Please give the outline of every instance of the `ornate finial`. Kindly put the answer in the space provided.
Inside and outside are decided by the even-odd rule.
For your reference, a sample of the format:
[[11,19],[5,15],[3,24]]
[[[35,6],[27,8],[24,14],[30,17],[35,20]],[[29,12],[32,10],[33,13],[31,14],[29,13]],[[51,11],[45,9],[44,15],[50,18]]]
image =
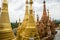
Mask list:
[[37,13],[37,21],[39,21],[39,17]]
[[48,13],[48,18],[49,16],[49,9],[47,9]]
[[37,13],[37,18],[39,18],[38,14]]
[[32,3],[33,5],[33,0],[30,0],[30,14],[34,13],[33,12]]
[[34,1],[30,0],[30,4],[33,4],[33,2]]
[[26,8],[25,15],[28,15],[28,0],[26,0]]
[[16,22],[17,24],[17,19]]
[[47,9],[47,10],[49,14],[49,9]]
[[43,3],[45,3],[45,0],[44,1]]
[[20,18],[19,21],[20,23]]
[[26,4],[28,4],[28,0],[26,0]]
[[19,27],[20,25],[20,17],[19,19]]
[[43,5],[43,17],[44,15],[47,16],[46,9],[46,7],[45,0],[44,0]]
[[9,1],[7,0],[3,0],[3,3],[7,3]]

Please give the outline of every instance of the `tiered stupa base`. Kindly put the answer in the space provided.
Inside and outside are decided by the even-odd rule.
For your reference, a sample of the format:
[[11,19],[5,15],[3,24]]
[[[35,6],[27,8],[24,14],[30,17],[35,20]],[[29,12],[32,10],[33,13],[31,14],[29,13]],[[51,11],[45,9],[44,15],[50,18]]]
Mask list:
[[20,34],[18,39],[16,40],[40,40],[38,33],[35,28],[27,28],[23,31],[24,32]]
[[0,40],[10,40],[14,39],[14,36],[11,30],[7,30],[9,31],[0,31]]

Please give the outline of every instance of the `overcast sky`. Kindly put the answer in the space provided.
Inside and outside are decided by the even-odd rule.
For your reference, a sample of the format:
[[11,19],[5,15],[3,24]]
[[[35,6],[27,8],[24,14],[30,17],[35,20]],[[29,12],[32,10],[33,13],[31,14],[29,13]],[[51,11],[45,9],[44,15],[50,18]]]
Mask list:
[[[8,7],[10,20],[12,22],[16,22],[17,19],[18,21],[20,17],[21,21],[23,20],[25,12],[25,0],[8,0]],[[50,14],[50,18],[51,16],[53,20],[53,18],[56,19],[60,19],[60,0],[46,0],[46,9],[49,9]],[[41,18],[43,11],[43,0],[33,0],[33,9],[35,12],[35,17],[37,13],[38,14],[39,14],[40,19]],[[1,6],[2,1],[0,0],[0,8]]]

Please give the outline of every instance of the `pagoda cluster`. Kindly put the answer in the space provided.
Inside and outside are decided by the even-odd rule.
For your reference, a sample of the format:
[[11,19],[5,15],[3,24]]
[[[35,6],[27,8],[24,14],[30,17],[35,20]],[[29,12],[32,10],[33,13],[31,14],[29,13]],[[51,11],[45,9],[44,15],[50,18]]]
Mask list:
[[56,31],[56,25],[54,20],[51,20],[50,16],[49,15],[49,10],[48,8],[46,13],[46,6],[45,2],[46,4],[45,0],[44,0],[43,5],[43,16],[42,14],[41,20],[39,20],[39,16],[37,14],[37,23],[36,23],[39,35],[41,39],[46,38],[48,39],[46,40],[50,40],[54,39],[55,36],[57,32]]
[[[49,9],[48,9],[48,13],[46,12],[46,4],[45,4],[46,3],[45,0],[44,0],[44,2],[43,2],[43,15],[42,15],[41,20],[39,20],[39,16],[37,15],[37,22],[36,23],[34,18],[34,12],[33,12],[33,8],[32,5],[33,5],[33,0],[30,0],[29,3],[28,0],[26,0],[26,10],[25,10],[25,15],[22,24],[20,25],[20,19],[19,19],[18,28],[16,28],[16,30],[15,29],[16,33],[15,33],[16,35],[14,35],[14,31],[12,30],[11,23],[10,23],[9,14],[8,14],[8,0],[3,0],[3,2],[2,2],[2,8],[0,8],[0,40],[53,40],[57,32],[56,32],[56,25],[55,22],[51,20],[50,16],[49,16]],[[48,14],[48,15],[47,15]]]

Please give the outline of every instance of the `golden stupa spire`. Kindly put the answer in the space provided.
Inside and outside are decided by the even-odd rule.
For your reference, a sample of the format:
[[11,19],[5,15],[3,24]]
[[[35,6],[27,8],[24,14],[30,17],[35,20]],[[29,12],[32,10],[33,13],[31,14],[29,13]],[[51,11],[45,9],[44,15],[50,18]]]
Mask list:
[[28,17],[28,0],[26,0],[26,9],[25,16],[26,14],[25,19],[27,15]]
[[31,0],[30,1],[30,5],[31,3],[30,7],[29,14],[30,12],[29,17],[27,21],[25,29],[24,28],[23,32],[21,32],[18,40],[40,40],[37,29],[36,28],[36,24],[33,16],[33,12],[32,5],[33,1]]
[[[35,25],[34,15],[32,14],[34,13],[33,10],[32,6],[33,2],[34,1],[30,0],[30,5],[29,14],[29,18],[28,23],[34,23],[32,24],[28,24],[30,25],[34,25],[33,24]],[[28,25],[27,28],[28,27],[29,27]],[[30,26],[31,27],[33,26]]]
[[3,0],[2,5],[2,7],[0,19],[0,40],[10,40],[14,39],[14,35],[11,27],[10,20],[8,14],[8,1],[7,0]]
[[30,0],[30,10],[29,10],[31,15],[32,13],[33,15],[33,11],[32,6],[33,2],[34,1]]
[[[34,1],[30,0],[30,3],[31,5],[30,5],[30,10],[29,11],[30,14],[29,14],[28,18],[29,17],[28,20],[26,20],[26,23],[22,26],[21,27],[23,27],[24,25],[25,29],[22,29],[20,32],[19,36],[17,37],[17,40],[41,40],[39,39],[38,32],[36,28],[36,25],[34,20],[34,17],[33,17],[33,12],[32,12],[33,10],[32,10],[32,3]],[[28,10],[27,11],[28,11]],[[23,23],[22,23],[23,24]],[[22,30],[23,30],[23,31]],[[21,32],[22,31],[22,32]]]
[[17,36],[17,40],[21,40],[20,37],[21,39],[20,35],[21,36],[20,34],[23,32],[27,24],[28,18],[28,0],[26,0],[26,9],[24,19],[21,25],[20,26],[19,28],[18,26]]
[[[26,25],[28,18],[28,0],[26,0],[26,9],[24,19],[22,23],[23,24],[19,26],[21,26],[20,30],[23,30],[26,26]],[[18,28],[19,30],[19,27]]]
[[28,20],[28,0],[26,0],[26,10],[23,22],[22,21],[21,30],[23,30],[26,26],[26,24]]
[[34,23],[35,23],[34,16],[33,12],[34,14],[32,6],[33,2],[33,0],[30,0],[30,5],[29,14],[30,12],[29,16],[29,20]]
[[26,24],[28,20],[28,0],[26,0],[26,10],[25,14],[24,19],[21,26],[23,27],[21,28],[25,28]]

